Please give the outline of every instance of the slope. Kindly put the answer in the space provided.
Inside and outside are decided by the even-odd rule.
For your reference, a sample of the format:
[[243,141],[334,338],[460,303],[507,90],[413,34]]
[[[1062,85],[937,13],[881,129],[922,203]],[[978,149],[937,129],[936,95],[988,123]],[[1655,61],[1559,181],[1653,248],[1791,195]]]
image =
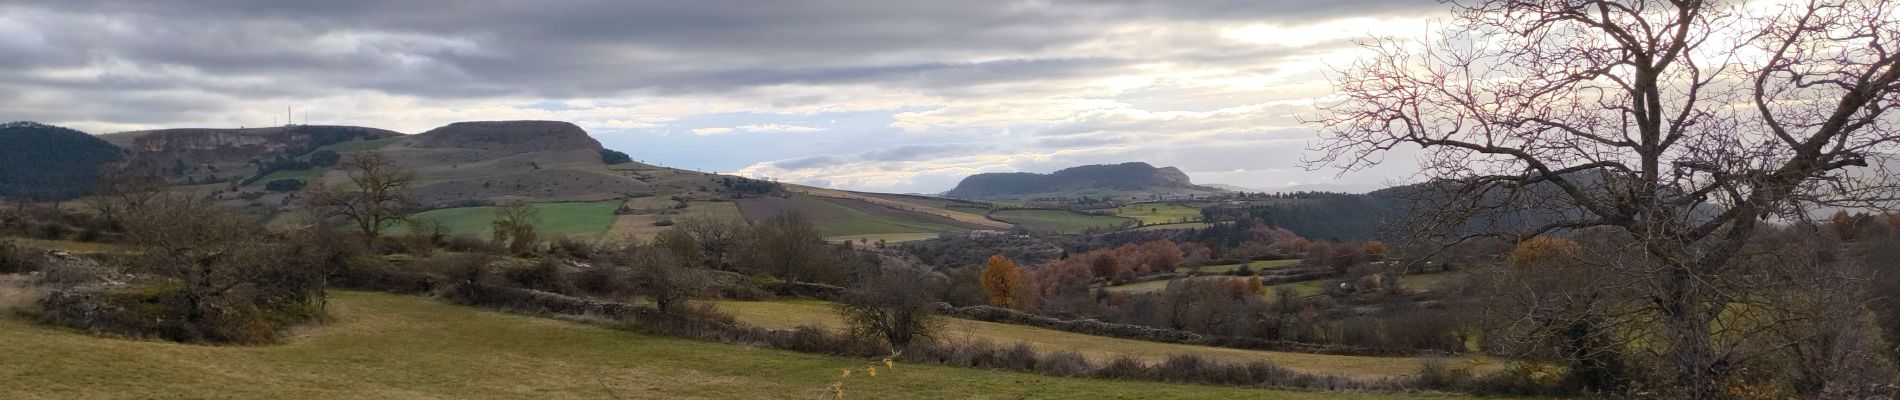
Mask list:
[[[297,336],[282,346],[218,347],[96,338],[72,331],[38,326],[13,316],[0,317],[0,398],[118,399],[123,398],[268,398],[281,399],[360,398],[520,399],[685,398],[736,399],[828,397],[824,390],[841,370],[867,361],[657,337],[560,321],[502,314],[440,303],[423,298],[341,291],[330,299],[335,321]],[[1294,392],[1068,378],[945,367],[899,364],[896,369],[869,379],[859,375],[848,382],[847,393],[855,398],[979,399],[992,398],[1228,398],[1305,399],[1336,398],[1422,398],[1426,396]]]
[[98,179],[100,167],[120,159],[120,151],[107,142],[80,131],[54,126],[28,122],[0,123],[0,198],[40,200],[63,200],[77,197],[86,193]]

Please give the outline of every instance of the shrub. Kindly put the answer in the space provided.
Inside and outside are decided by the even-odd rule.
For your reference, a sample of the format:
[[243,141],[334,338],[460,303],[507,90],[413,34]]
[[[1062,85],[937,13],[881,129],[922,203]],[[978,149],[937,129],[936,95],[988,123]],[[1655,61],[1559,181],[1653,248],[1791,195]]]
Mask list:
[[544,259],[529,267],[509,269],[503,275],[506,281],[517,287],[528,289],[564,294],[574,292],[574,286],[561,271],[561,261],[549,259]]
[[1084,356],[1074,351],[1061,351],[1048,354],[1036,364],[1035,371],[1041,374],[1062,377],[1073,377],[1086,375],[1093,367]]
[[442,278],[420,271],[399,267],[381,258],[364,254],[351,255],[330,275],[328,280],[331,285],[344,288],[406,294],[434,292],[443,282]]
[[914,341],[932,339],[939,327],[935,319],[938,287],[941,283],[929,274],[906,268],[885,270],[878,276],[867,279],[858,287],[847,291],[837,309],[840,317],[854,336],[882,341],[894,348],[904,348]]
[[24,273],[40,271],[46,263],[45,257],[38,252],[17,245],[10,241],[0,241],[0,274],[11,273]]
[[1108,362],[1094,372],[1094,376],[1100,378],[1123,379],[1137,379],[1149,376],[1148,366],[1140,360],[1128,355],[1120,355]]
[[302,190],[305,185],[303,181],[292,179],[279,179],[270,181],[265,184],[265,189],[274,192],[293,192]]

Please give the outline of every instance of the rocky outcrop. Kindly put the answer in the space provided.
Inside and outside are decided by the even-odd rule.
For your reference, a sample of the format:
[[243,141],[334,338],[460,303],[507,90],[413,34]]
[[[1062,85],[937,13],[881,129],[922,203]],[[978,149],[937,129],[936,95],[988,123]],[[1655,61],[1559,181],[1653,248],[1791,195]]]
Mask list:
[[354,140],[371,140],[400,136],[397,132],[374,128],[347,126],[296,125],[279,127],[235,129],[182,128],[108,134],[101,137],[122,146],[134,157],[162,163],[182,162],[188,164],[206,164],[239,163],[300,155],[326,145]]

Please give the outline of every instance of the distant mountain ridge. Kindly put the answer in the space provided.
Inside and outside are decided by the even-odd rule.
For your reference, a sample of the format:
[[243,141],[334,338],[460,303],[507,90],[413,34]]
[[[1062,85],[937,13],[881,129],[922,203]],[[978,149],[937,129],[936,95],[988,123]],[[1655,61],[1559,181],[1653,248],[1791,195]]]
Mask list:
[[1200,193],[1224,191],[1217,188],[1195,185],[1187,174],[1174,167],[1156,167],[1144,162],[1130,162],[1118,164],[1077,166],[1046,174],[1021,172],[1011,173],[983,173],[967,177],[944,195],[955,198],[1013,198],[1049,195],[1063,196],[1072,195],[1111,195],[1135,192]]

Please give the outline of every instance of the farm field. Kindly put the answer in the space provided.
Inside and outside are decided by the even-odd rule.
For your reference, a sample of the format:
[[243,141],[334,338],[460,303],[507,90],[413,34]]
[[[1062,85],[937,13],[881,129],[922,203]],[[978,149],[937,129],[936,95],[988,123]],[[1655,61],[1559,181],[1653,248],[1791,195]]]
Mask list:
[[992,213],[992,218],[1016,224],[1032,231],[1063,233],[1067,234],[1080,233],[1092,228],[1110,229],[1120,227],[1127,223],[1129,219],[1119,217],[1085,214],[1062,210],[1005,210]]
[[1189,222],[1187,223],[1173,223],[1154,225],[1147,225],[1140,227],[1134,229],[1139,230],[1150,231],[1159,230],[1170,230],[1193,229],[1203,229],[1212,226],[1212,224],[1203,222]]
[[[544,236],[557,235],[598,236],[609,231],[614,222],[614,211],[621,201],[614,201],[559,203],[534,203],[535,223],[538,233]],[[414,216],[434,220],[452,235],[487,235],[490,231],[496,208],[492,206],[466,207],[432,210]],[[396,233],[404,232],[407,227],[397,226]]]
[[[116,399],[121,398],[262,398],[285,399],[369,398],[494,399],[709,399],[830,398],[825,390],[841,369],[862,366],[867,360],[825,356],[651,336],[564,321],[513,315],[447,304],[423,298],[360,292],[335,292],[330,300],[331,322],[295,335],[286,344],[262,346],[204,346],[93,337],[76,331],[40,326],[10,315],[0,318],[0,398]],[[1072,378],[902,363],[872,379],[859,375],[846,382],[851,398],[982,399],[1086,399],[1109,398],[1176,399],[1406,399],[1453,398],[1405,394],[1362,394],[1284,391]]]
[[990,229],[985,226],[963,222],[939,215],[906,211],[855,199],[836,198],[807,195],[794,195],[789,198],[768,197],[743,199],[738,202],[740,210],[747,220],[755,223],[788,212],[800,212],[815,225],[821,236],[828,238],[855,237],[863,235],[941,233],[960,233],[978,229]]
[[1117,208],[1115,215],[1140,221],[1144,225],[1157,225],[1193,222],[1201,219],[1202,215],[1199,208],[1176,203],[1136,203]]
[[737,205],[732,202],[689,202],[687,208],[680,210],[678,214],[658,215],[614,215],[611,227],[605,236],[610,237],[622,236],[643,239],[648,239],[671,227],[659,226],[654,224],[663,218],[670,218],[676,222],[682,219],[697,217],[738,219],[742,218]]
[[955,200],[906,195],[863,193],[831,189],[789,185],[788,189],[794,192],[824,197],[859,200],[882,206],[895,207],[903,210],[937,215],[966,223],[979,225],[992,229],[1009,229],[1013,227],[1010,223],[990,219],[984,216],[987,211],[986,207]]
[[1170,283],[1183,279],[1241,279],[1250,277],[1212,276],[1195,277],[1141,282],[1106,287],[1105,290],[1111,293],[1146,293],[1159,292],[1165,290]]
[[[1170,355],[1191,353],[1226,362],[1266,361],[1282,367],[1305,372],[1342,375],[1363,378],[1390,377],[1416,373],[1422,359],[1406,357],[1366,357],[1244,350],[1154,342],[1096,336],[1017,325],[957,319],[949,319],[945,327],[947,340],[982,339],[1005,345],[1023,342],[1042,350],[1071,350],[1098,361],[1124,354],[1135,356],[1151,362],[1158,362]],[[718,309],[733,315],[743,322],[770,328],[789,328],[806,325],[837,329],[842,326],[829,302],[806,301],[717,302]]]
[[887,244],[891,244],[924,240],[935,239],[940,235],[936,233],[898,233],[896,234],[881,234],[838,236],[825,238],[827,241],[836,242],[854,242],[875,243],[883,239]]
[[[1255,261],[1245,264],[1255,271],[1280,268],[1299,264],[1301,260],[1297,259]],[[1239,269],[1243,264],[1228,264],[1224,265],[1204,266],[1199,269],[1204,274],[1217,274],[1231,272]],[[1184,268],[1177,268],[1175,272],[1184,273],[1188,272],[1192,269],[1183,267]]]
[[96,254],[109,253],[129,249],[129,246],[107,243],[85,242],[66,240],[48,240],[29,238],[16,238],[0,237],[0,242],[11,242],[19,246],[61,251],[76,254]]

